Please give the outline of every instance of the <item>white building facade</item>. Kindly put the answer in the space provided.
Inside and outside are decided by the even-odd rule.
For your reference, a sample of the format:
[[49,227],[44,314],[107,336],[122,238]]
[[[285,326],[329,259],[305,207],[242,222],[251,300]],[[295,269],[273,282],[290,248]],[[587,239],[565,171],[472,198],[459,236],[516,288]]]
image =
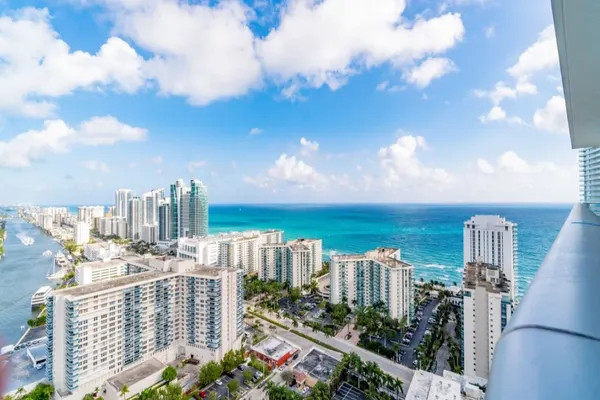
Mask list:
[[78,287],[55,291],[47,301],[47,377],[62,398],[79,399],[97,387],[103,387],[107,379],[153,358],[165,363],[173,361],[178,357],[193,357],[203,363],[214,360],[219,362],[227,351],[240,348],[243,329],[243,272],[235,269],[195,266],[191,261],[165,260],[162,267]]
[[509,286],[513,297],[515,296],[516,284],[516,269],[518,264],[517,251],[517,243],[518,239],[517,226],[518,225],[496,215],[476,215],[464,223],[463,239],[464,253],[464,264],[472,262],[476,262],[480,261],[494,265],[500,266],[505,275],[506,279],[510,281]]
[[512,314],[513,302],[510,291],[510,284],[501,268],[495,265],[481,262],[477,263],[467,263],[464,268],[463,277],[463,332],[464,374],[488,379],[495,347]]
[[142,231],[141,240],[142,240],[148,243],[156,243],[158,240],[158,225],[156,224],[146,224],[142,226]]
[[100,219],[99,228],[99,233],[104,236],[110,236],[115,235],[121,238],[127,238],[127,221],[125,218],[117,217],[106,217]]
[[298,239],[284,243],[273,243],[260,246],[259,251],[259,260],[258,275],[260,280],[275,280],[279,282],[288,282],[291,287],[300,287],[310,284],[313,275],[322,269],[322,239]]
[[400,250],[393,248],[379,248],[362,254],[350,255],[335,255],[331,257],[330,274],[331,301],[333,304],[346,303],[352,308],[370,306],[380,301],[384,302],[390,317],[399,320],[405,317],[410,322],[414,314],[414,267],[401,260]]
[[104,217],[104,206],[79,206],[78,209],[78,221],[82,221],[87,223],[92,227],[92,222],[94,218],[100,218]]
[[143,217],[142,212],[142,202],[139,197],[135,197],[130,199],[128,208],[127,227],[127,237],[135,242],[141,240],[142,228],[142,221]]
[[81,245],[88,244],[90,240],[90,226],[87,222],[79,221],[74,226],[74,240],[77,245]]
[[121,256],[125,253],[125,248],[114,243],[109,241],[110,242],[100,242],[96,243],[88,244],[84,246],[83,254],[87,260],[92,261],[102,261],[109,260]]
[[128,219],[128,212],[129,202],[133,196],[132,190],[128,189],[118,189],[115,193],[115,213],[111,216],[118,217]]

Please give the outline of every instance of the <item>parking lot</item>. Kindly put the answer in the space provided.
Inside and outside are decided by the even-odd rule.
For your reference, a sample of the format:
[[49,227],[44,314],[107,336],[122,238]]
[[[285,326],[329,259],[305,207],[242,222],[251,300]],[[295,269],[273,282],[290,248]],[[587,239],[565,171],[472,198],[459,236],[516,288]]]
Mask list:
[[401,343],[401,364],[414,368],[413,363],[416,358],[416,348],[423,339],[425,333],[432,324],[428,322],[430,318],[432,318],[434,308],[439,304],[439,300],[437,298],[433,298],[429,303],[422,308],[423,315],[422,315],[418,325],[414,331],[408,343]]
[[300,298],[297,303],[288,302],[288,298],[283,298],[279,300],[280,311],[284,313],[288,313],[295,316],[300,319],[312,319],[319,311],[318,305],[324,300],[319,296],[308,295]]
[[[236,369],[231,372],[234,374],[233,378],[225,374],[221,376],[219,380],[223,384],[219,385],[215,383],[212,384],[206,389],[207,399],[211,392],[217,392],[217,399],[228,399],[228,393],[230,398],[232,398],[231,394],[229,394],[227,385],[232,380],[238,381],[239,386],[238,393],[243,394],[250,390],[252,387],[244,383],[243,371]],[[244,368],[251,370],[253,374],[257,371],[249,366],[245,365]]]

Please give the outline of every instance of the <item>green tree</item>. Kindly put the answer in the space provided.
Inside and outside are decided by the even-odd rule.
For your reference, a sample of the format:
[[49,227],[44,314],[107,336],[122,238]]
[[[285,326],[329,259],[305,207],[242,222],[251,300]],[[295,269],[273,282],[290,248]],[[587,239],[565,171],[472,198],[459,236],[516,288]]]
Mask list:
[[148,389],[145,389],[139,394],[137,399],[140,400],[156,400],[158,399],[158,395],[157,391],[151,388],[146,388]]
[[[92,394],[89,393],[84,395],[83,400],[95,400],[95,398],[93,394]],[[143,399],[140,395],[140,400],[146,400],[148,399]]]
[[281,377],[283,381],[287,383],[289,385],[293,382],[294,378],[294,377],[293,373],[289,370],[285,369],[281,374]]
[[250,382],[252,380],[253,376],[253,374],[251,370],[249,369],[247,369],[243,371],[243,375],[246,382]]
[[176,378],[177,376],[177,372],[175,368],[171,366],[168,366],[162,373],[162,379],[168,382],[170,382]]
[[23,397],[20,397],[20,399],[25,400],[47,400],[51,399],[54,393],[54,389],[53,385],[40,383],[34,389],[34,390]]
[[302,296],[301,289],[299,288],[293,288],[288,291],[289,300],[293,303],[296,303]]
[[233,395],[239,388],[239,383],[237,380],[233,379],[228,382],[227,386],[229,390],[230,395]]
[[230,350],[230,351],[226,353],[221,361],[221,364],[223,371],[231,371],[242,363],[244,362],[243,352],[238,351],[234,350]]
[[127,385],[124,385],[120,391],[120,396],[124,398],[125,398],[126,394],[129,393],[129,389]]
[[180,386],[176,384],[168,384],[161,389],[160,398],[162,400],[181,400],[183,392],[181,386]]
[[199,375],[199,379],[201,386],[205,386],[213,382],[219,378],[223,372],[222,366],[218,363],[214,361],[210,361],[210,362],[206,364],[201,367]]
[[213,391],[214,392],[211,392],[209,396],[209,400],[218,400],[217,393]]
[[320,381],[318,381],[312,389],[312,393],[308,397],[307,399],[312,400],[331,400],[330,388],[327,384]]

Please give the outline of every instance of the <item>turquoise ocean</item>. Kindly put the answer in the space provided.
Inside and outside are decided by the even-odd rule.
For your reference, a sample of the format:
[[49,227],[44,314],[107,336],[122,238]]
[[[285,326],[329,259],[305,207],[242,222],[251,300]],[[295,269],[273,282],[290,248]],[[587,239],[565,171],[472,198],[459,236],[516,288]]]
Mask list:
[[[476,214],[496,214],[518,224],[518,254],[517,283],[519,294],[523,294],[556,237],[570,210],[571,205],[285,205],[211,205],[209,217],[210,233],[216,233],[238,230],[275,228],[284,230],[287,239],[310,237],[323,239],[324,256],[340,253],[360,253],[380,246],[399,247],[402,252],[402,258],[415,266],[416,279],[435,279],[449,284],[460,283],[462,275],[462,231],[464,221]],[[57,245],[49,238],[44,236],[34,227],[17,220],[13,220],[8,224],[7,257],[0,262],[0,271],[4,279],[0,279],[0,335],[5,343],[14,343],[19,337],[21,327],[29,317],[28,300],[38,287],[48,283],[45,277],[49,261],[41,253],[48,248],[56,251]],[[36,239],[34,246],[24,246],[15,238],[16,230],[25,231]],[[69,207],[72,212],[76,212],[76,207]]]

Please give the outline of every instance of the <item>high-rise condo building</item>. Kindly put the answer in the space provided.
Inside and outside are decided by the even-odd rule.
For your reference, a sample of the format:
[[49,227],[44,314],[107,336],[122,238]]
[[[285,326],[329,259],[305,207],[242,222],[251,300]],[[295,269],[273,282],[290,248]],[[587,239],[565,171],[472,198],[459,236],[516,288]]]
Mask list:
[[193,237],[196,236],[202,237],[208,235],[208,227],[209,209],[207,189],[205,185],[201,181],[193,179],[191,182],[190,194],[189,213],[189,236]]
[[335,304],[346,303],[352,308],[370,306],[381,301],[385,304],[390,317],[400,320],[405,316],[409,322],[414,314],[414,267],[401,260],[400,250],[393,248],[378,248],[364,254],[348,255],[335,255],[331,257],[330,274],[331,302]]
[[129,205],[127,215],[127,222],[128,238],[135,242],[141,240],[142,226],[142,200],[138,197],[134,197],[129,200]]
[[143,217],[143,223],[152,225],[158,223],[158,209],[159,205],[164,199],[164,189],[155,189],[147,193],[144,193],[141,198],[142,199]]
[[190,188],[186,187],[183,192],[181,197],[180,218],[180,228],[179,237],[190,237],[190,209],[189,205],[191,196],[190,195]]
[[[171,239],[176,240],[181,237],[187,237],[182,232],[189,228],[189,196],[187,196],[187,203],[184,197],[185,193],[189,193],[190,188],[185,186],[182,179],[178,179],[175,183],[170,185],[171,231]],[[188,225],[185,225],[184,216],[184,212],[187,216],[188,220]]]
[[47,377],[61,397],[79,398],[99,387],[102,392],[109,385],[124,381],[129,371],[151,365],[171,362],[179,358],[194,358],[203,363],[213,360],[219,361],[227,351],[240,348],[243,329],[243,271],[235,269],[195,266],[192,261],[163,259],[128,261],[125,270],[140,272],[81,286],[55,291],[49,297],[47,303]]
[[273,243],[260,246],[259,251],[259,265],[258,270],[259,278],[263,280],[275,280],[279,282],[288,282],[291,287],[300,287],[311,283],[312,276],[322,269],[322,239],[298,239],[282,243]]
[[82,221],[78,221],[74,226],[74,238],[75,244],[80,245],[88,244],[90,240],[90,225],[86,222]]
[[513,303],[510,288],[510,284],[500,266],[481,262],[470,262],[465,265],[463,273],[463,333],[464,371],[465,375],[472,375],[488,379],[495,346],[511,316]]
[[141,240],[142,240],[148,243],[156,243],[158,240],[158,225],[156,224],[144,224],[142,227]]
[[518,262],[517,255],[517,243],[518,239],[517,230],[518,225],[496,215],[475,215],[464,223],[463,239],[464,251],[464,264],[471,262],[475,262],[480,261],[494,265],[500,266],[505,275],[506,279],[510,281],[509,285],[512,297],[515,297],[515,288],[516,270]]
[[158,210],[158,241],[171,241],[171,226],[172,228],[171,219],[171,210],[170,199],[165,199],[160,203]]
[[114,206],[109,206],[105,215],[105,217],[111,217],[115,216],[116,211],[116,207]]
[[246,273],[254,273],[258,272],[259,264],[259,248],[262,244],[283,242],[283,231],[270,230],[266,231],[251,230],[240,232],[233,232],[199,237],[185,238],[178,239],[178,257],[184,259],[191,259],[198,263],[209,265],[215,264],[222,267],[237,268],[241,269]]
[[87,223],[91,226],[94,218],[100,218],[104,217],[104,206],[79,206],[78,209],[78,221],[82,221]]
[[589,204],[589,208],[595,213],[600,215],[600,148],[584,148],[579,151],[579,168],[580,190],[580,202],[582,203]]
[[125,218],[117,217],[106,217],[100,219],[99,230],[100,235],[109,236],[115,235],[121,238],[127,238],[127,221]]
[[129,201],[133,196],[131,189],[118,189],[115,193],[115,212],[113,216],[125,218],[128,219],[128,213]]

